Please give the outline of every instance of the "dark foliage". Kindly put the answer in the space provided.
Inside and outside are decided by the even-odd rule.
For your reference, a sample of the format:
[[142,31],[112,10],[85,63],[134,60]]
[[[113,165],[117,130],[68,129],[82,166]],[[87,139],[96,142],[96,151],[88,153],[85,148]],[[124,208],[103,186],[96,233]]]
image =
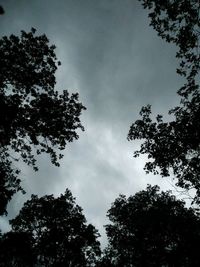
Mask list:
[[157,31],[159,36],[160,36],[168,42],[175,43],[178,48],[176,56],[180,61],[180,65],[177,71],[179,74],[187,78],[187,83],[179,90],[179,94],[184,97],[195,91],[199,86],[195,81],[195,78],[198,74],[200,69],[199,46],[199,35],[200,17],[199,19],[200,2],[195,0],[168,0],[164,1],[160,0],[140,0],[145,8],[149,10],[150,25]]
[[100,248],[97,239],[99,235],[96,229],[91,224],[87,225],[81,208],[75,204],[75,200],[69,190],[66,190],[65,194],[55,199],[52,194],[39,198],[32,194],[31,200],[27,201],[17,217],[10,221],[13,230],[17,233],[27,233],[34,237],[33,247],[34,255],[37,255],[37,264],[44,266],[62,267],[67,266],[79,267],[90,266],[94,266],[97,256],[100,256]]
[[3,15],[5,12],[2,6],[0,6],[0,15]]
[[200,112],[200,95],[198,81],[198,76],[200,68],[199,51],[199,24],[200,26],[199,11],[200,4],[198,1],[180,0],[172,1],[170,0],[164,1],[142,0],[144,7],[150,9],[149,16],[151,20],[151,24],[157,31],[159,35],[167,41],[175,43],[178,48],[177,56],[180,60],[180,66],[177,72],[186,78],[186,83],[182,86],[178,92],[181,98],[180,105],[169,111],[172,117],[171,122],[164,122],[162,116],[159,114],[154,122],[151,117],[151,109],[150,105],[142,108],[140,113],[141,119],[137,120],[131,127],[128,136],[129,140],[139,139],[144,141],[139,151],[136,151],[134,155],[147,154],[150,161],[146,163],[145,168],[147,172],[159,173],[163,176],[169,176],[172,171],[177,180],[177,185],[185,189],[196,188],[196,194],[195,201],[199,203],[200,189],[200,155],[199,151],[200,145],[200,124],[199,120]]
[[17,169],[13,169],[11,166],[11,162],[9,161],[3,161],[5,162],[0,162],[0,215],[5,214],[7,214],[6,208],[8,201],[10,201],[14,193],[15,194],[18,190],[22,191],[24,194],[24,190],[21,188],[20,183],[20,179],[17,178],[19,172]]
[[28,233],[24,233],[22,232],[18,233],[14,232],[9,232],[5,234],[1,237],[0,244],[0,266],[3,267],[15,266],[16,267],[33,267],[36,262],[36,257],[33,252],[32,246],[33,244],[33,240],[32,236]]
[[165,266],[181,267],[186,266],[200,266],[200,259],[199,255],[200,243],[200,219],[193,209],[188,209],[184,207],[184,202],[178,200],[168,192],[159,192],[159,186],[148,186],[146,190],[141,191],[128,198],[122,195],[116,199],[108,213],[111,224],[105,226],[109,242],[100,266],[136,267]]
[[[56,82],[55,75],[55,71],[60,63],[57,59],[55,53],[55,46],[49,44],[48,38],[44,35],[36,36],[36,30],[32,29],[29,33],[22,31],[20,37],[13,35],[9,37],[4,36],[0,41],[0,160],[5,167],[0,173],[7,172],[1,184],[7,183],[7,189],[9,192],[9,185],[12,183],[12,187],[20,181],[13,177],[12,182],[10,181],[10,167],[6,170],[5,166],[9,165],[14,161],[18,161],[20,159],[37,170],[35,155],[46,153],[50,155],[52,163],[59,167],[59,160],[63,155],[57,153],[58,149],[63,150],[68,143],[78,138],[77,129],[84,130],[79,118],[84,107],[78,100],[78,94],[72,94],[71,97],[66,90],[60,94],[55,89]],[[17,186],[14,190],[10,189],[10,196],[21,187]]]
[[129,140],[137,139],[144,140],[143,144],[141,146],[139,151],[135,151],[134,156],[136,157],[142,154],[147,154],[150,161],[145,164],[145,169],[147,173],[152,172],[156,174],[160,173],[163,177],[171,175],[170,174],[171,169],[174,175],[177,179],[177,185],[185,189],[196,188],[196,194],[195,201],[199,203],[200,189],[200,155],[199,151],[200,143],[200,123],[199,119],[200,111],[200,102],[195,104],[195,98],[188,103],[189,108],[177,107],[174,113],[175,117],[175,120],[170,122],[163,122],[162,116],[158,115],[155,122],[151,119],[151,107],[149,106],[143,107],[140,113],[142,118],[138,120],[131,126],[128,137]]

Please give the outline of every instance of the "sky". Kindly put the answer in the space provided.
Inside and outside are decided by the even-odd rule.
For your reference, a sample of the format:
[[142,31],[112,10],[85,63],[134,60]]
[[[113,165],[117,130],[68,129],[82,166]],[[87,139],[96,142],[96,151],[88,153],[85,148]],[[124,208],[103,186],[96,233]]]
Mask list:
[[80,100],[88,109],[82,113],[81,120],[85,128],[84,132],[79,131],[79,140],[69,144],[64,152],[64,157],[59,168],[52,166],[48,157],[44,155],[38,159],[39,172],[35,172],[25,165],[21,165],[22,170],[21,177],[23,186],[27,193],[26,195],[16,194],[8,207],[8,216],[0,218],[0,227],[6,232],[9,228],[8,220],[16,216],[23,203],[32,193],[41,196],[47,194],[53,194],[57,196],[69,188],[76,199],[77,204],[81,206],[88,222],[93,224],[100,232],[102,247],[107,243],[103,225],[107,224],[106,212],[117,197],[121,194],[128,196],[146,188],[147,184],[159,184],[163,190],[171,189],[171,178],[163,180],[160,176],[146,175],[143,169],[146,157],[133,158],[133,153],[139,146],[139,142],[127,142],[127,136],[130,126],[139,116],[139,111],[143,105],[152,104],[153,114],[164,114],[168,118],[167,111],[179,102],[176,92],[180,87],[181,81],[176,72],[177,62],[175,58],[176,48],[160,39],[155,32],[149,25],[148,13],[137,0],[61,0],[6,0],[1,2],[5,10],[5,15],[0,17],[1,22],[0,35],[20,34],[21,30],[30,31],[31,27],[36,28],[38,34],[46,34],[51,44],[55,44],[57,57],[63,63],[56,73],[57,81],[56,89],[60,91],[67,89],[71,93],[78,92]]

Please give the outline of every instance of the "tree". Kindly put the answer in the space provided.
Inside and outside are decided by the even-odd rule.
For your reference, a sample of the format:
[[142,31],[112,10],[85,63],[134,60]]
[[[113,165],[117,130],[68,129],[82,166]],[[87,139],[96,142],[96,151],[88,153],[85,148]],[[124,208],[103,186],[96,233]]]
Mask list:
[[[78,100],[78,94],[69,95],[68,91],[64,90],[62,94],[55,90],[56,81],[55,74],[57,67],[60,63],[56,58],[54,45],[49,45],[49,39],[44,35],[36,36],[36,30],[32,28],[30,33],[22,31],[20,37],[13,35],[9,37],[4,36],[0,41],[0,139],[0,176],[4,176],[3,180],[0,184],[7,183],[7,189],[10,195],[5,202],[4,210],[6,209],[6,205],[13,193],[20,189],[19,185],[20,179],[13,176],[11,181],[10,168],[14,169],[12,162],[20,159],[37,170],[35,154],[46,153],[50,155],[51,162],[59,167],[59,160],[63,155],[57,153],[58,149],[63,150],[68,143],[79,137],[77,133],[78,129],[84,130],[79,118],[82,112],[85,108]],[[14,190],[8,186],[11,184],[14,186]],[[5,171],[8,174],[4,175]]]
[[200,23],[199,12],[200,5],[199,1],[193,0],[168,0],[164,1],[160,0],[138,0],[142,2],[143,7],[149,10],[150,25],[157,31],[159,36],[168,42],[174,43],[178,49],[176,56],[180,61],[179,69],[178,67],[177,71],[179,75],[186,77],[186,84],[178,91],[179,95],[186,97],[192,93],[195,93],[199,86],[197,82],[196,84],[195,78],[198,74],[200,69],[199,52],[199,32],[200,34],[199,27]]
[[71,266],[75,267],[93,266],[96,260],[96,257],[100,255],[100,248],[97,239],[99,235],[96,229],[91,224],[87,225],[81,208],[75,204],[75,200],[69,190],[66,190],[65,194],[55,199],[52,194],[39,198],[33,194],[31,199],[26,202],[16,218],[10,221],[13,231],[17,233],[24,233],[31,234],[34,240],[33,244],[34,254],[37,255],[37,264],[41,264],[43,266],[52,266],[54,267]]
[[12,232],[5,233],[2,237],[0,241],[0,266],[3,267],[13,266],[18,267],[33,267],[36,262],[36,255],[34,255],[32,247],[33,240],[32,236],[28,233],[22,233],[24,232],[18,233],[14,232],[10,231]]
[[180,105],[170,110],[169,114],[174,117],[168,122],[163,122],[163,115],[158,115],[154,121],[151,116],[151,105],[144,106],[140,112],[141,118],[135,121],[130,128],[128,139],[133,140],[137,139],[144,140],[140,149],[134,153],[135,158],[141,154],[147,154],[150,161],[146,163],[145,168],[147,172],[152,172],[156,174],[160,173],[164,177],[170,175],[171,171],[177,180],[177,185],[187,190],[195,187],[196,193],[194,200],[199,204],[200,190],[200,138],[200,124],[199,120],[200,110],[200,103],[199,80],[198,76],[200,68],[199,41],[199,24],[200,26],[199,12],[200,2],[191,0],[170,0],[164,1],[142,0],[143,6],[150,10],[149,16],[152,23],[150,23],[162,38],[169,42],[175,43],[178,48],[177,57],[180,61],[180,65],[176,72],[185,78],[186,82],[177,92],[181,98]]
[[181,267],[188,266],[199,266],[200,262],[199,254],[200,242],[200,218],[192,208],[187,209],[184,202],[176,199],[170,192],[159,192],[159,186],[148,186],[146,190],[143,190],[128,198],[122,195],[118,197],[112,205],[108,213],[111,224],[105,225],[109,243],[102,261],[102,266],[146,267],[155,266]]

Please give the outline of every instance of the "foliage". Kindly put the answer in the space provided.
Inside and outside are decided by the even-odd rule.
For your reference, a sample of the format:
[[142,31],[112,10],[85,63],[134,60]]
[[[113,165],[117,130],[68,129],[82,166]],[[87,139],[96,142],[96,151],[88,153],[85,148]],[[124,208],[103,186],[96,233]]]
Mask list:
[[33,253],[32,246],[33,239],[29,233],[22,233],[9,232],[5,234],[1,237],[0,244],[0,266],[3,267],[13,266],[18,267],[33,267],[36,261],[36,257]]
[[0,6],[0,15],[3,15],[5,12],[2,6]]
[[171,175],[170,171],[172,170],[176,178],[178,178],[177,185],[185,189],[196,188],[196,196],[194,200],[197,202],[200,195],[200,155],[199,151],[200,141],[199,137],[200,135],[200,124],[199,119],[200,111],[200,107],[199,103],[195,104],[193,100],[188,105],[192,109],[177,108],[175,114],[175,120],[170,122],[163,122],[162,116],[158,115],[156,121],[152,121],[151,114],[151,107],[149,106],[143,107],[140,113],[142,118],[138,120],[131,126],[128,137],[129,140],[139,139],[140,140],[144,139],[139,151],[135,151],[134,156],[136,157],[142,154],[148,154],[149,161],[145,164],[145,169],[147,173],[152,172],[156,174],[160,173],[163,177]]
[[28,233],[32,235],[34,240],[33,246],[34,252],[37,256],[38,264],[41,264],[45,266],[89,266],[93,266],[96,260],[96,257],[100,255],[99,243],[97,239],[99,235],[96,229],[91,224],[87,225],[81,208],[75,204],[75,200],[69,190],[66,190],[65,194],[55,199],[52,194],[39,198],[32,194],[31,200],[27,201],[16,218],[10,221],[13,231],[20,233]]
[[[9,37],[4,36],[0,40],[0,106],[1,110],[0,115],[0,160],[4,166],[10,165],[13,161],[18,161],[20,159],[37,170],[35,155],[46,153],[50,155],[52,163],[59,167],[59,160],[63,155],[57,153],[58,149],[63,150],[68,143],[78,138],[77,129],[84,130],[79,118],[82,112],[85,108],[78,100],[78,94],[69,95],[68,91],[64,90],[61,94],[55,90],[56,81],[55,74],[57,67],[60,63],[56,58],[54,45],[49,45],[49,39],[44,35],[35,36],[36,30],[32,28],[30,33],[22,31],[20,37],[13,35]],[[9,178],[10,168],[8,168],[7,173],[3,180]],[[17,186],[14,190],[10,189],[10,194],[20,189]],[[6,180],[8,186],[12,181]],[[19,183],[16,177],[14,183]]]
[[177,71],[179,74],[187,78],[187,83],[179,90],[179,94],[185,97],[199,88],[199,85],[195,83],[195,78],[198,73],[200,69],[199,46],[199,33],[200,20],[199,15],[200,5],[199,1],[193,0],[168,0],[164,1],[160,0],[140,0],[145,8],[149,10],[150,25],[157,31],[159,36],[169,42],[175,43],[178,48],[176,56],[180,61],[180,65]]
[[159,192],[159,186],[148,186],[146,190],[141,191],[128,198],[122,195],[116,199],[108,213],[111,224],[105,226],[109,243],[102,261],[102,266],[114,266],[135,267],[139,266],[143,267],[148,266],[199,266],[200,260],[198,252],[200,239],[200,220],[193,209],[188,209],[184,207],[184,202],[178,200],[168,192]]
[[0,138],[2,146],[10,146],[15,152],[20,153],[21,157],[27,164],[34,165],[35,161],[32,152],[31,144],[36,147],[36,153],[46,152],[50,154],[52,162],[57,165],[57,159],[56,152],[52,149],[50,145],[57,146],[61,150],[65,148],[66,143],[78,138],[78,134],[74,131],[79,128],[83,129],[79,119],[81,112],[84,107],[78,101],[78,95],[74,94],[70,97],[68,92],[64,90],[63,94],[59,94],[54,88],[56,83],[55,76],[55,72],[59,64],[54,51],[56,46],[49,46],[49,41],[45,35],[35,36],[35,28],[29,33],[22,31],[20,38],[11,34],[9,38],[5,36],[0,41],[0,59],[1,73],[0,84],[1,108],[3,112],[1,118],[1,134]]
[[133,140],[137,139],[144,140],[139,151],[135,152],[134,156],[138,156],[141,154],[147,154],[150,161],[146,163],[145,168],[147,172],[159,173],[163,176],[168,176],[172,173],[177,179],[177,185],[185,189],[196,188],[196,196],[194,201],[199,202],[200,190],[200,155],[199,151],[200,145],[200,124],[199,120],[200,110],[200,97],[198,81],[198,76],[200,68],[199,51],[199,27],[200,23],[199,16],[199,10],[200,4],[198,1],[186,0],[170,0],[164,1],[142,0],[144,7],[150,9],[149,16],[151,20],[151,24],[161,37],[167,41],[175,43],[178,48],[177,56],[180,60],[180,65],[177,71],[179,74],[186,78],[186,83],[177,91],[181,98],[180,105],[170,110],[169,114],[173,116],[172,120],[164,123],[162,115],[158,115],[154,121],[151,117],[151,105],[144,107],[140,111],[141,118],[134,122],[130,128],[128,139]]
[[19,172],[17,169],[13,169],[11,166],[11,162],[7,160],[8,161],[0,162],[0,215],[5,214],[7,214],[6,208],[8,201],[10,201],[13,195],[14,194],[18,191],[21,190],[24,194],[24,191],[20,185],[20,179],[17,178]]

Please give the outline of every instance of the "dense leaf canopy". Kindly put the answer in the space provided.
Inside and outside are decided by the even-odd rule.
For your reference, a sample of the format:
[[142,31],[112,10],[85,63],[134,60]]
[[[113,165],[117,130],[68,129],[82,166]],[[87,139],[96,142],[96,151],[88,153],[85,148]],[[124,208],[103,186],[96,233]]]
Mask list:
[[10,221],[13,231],[17,233],[26,233],[32,236],[34,241],[32,246],[33,254],[37,256],[37,264],[41,264],[45,266],[74,266],[81,267],[94,265],[97,256],[100,256],[100,248],[97,239],[99,235],[96,229],[91,224],[87,225],[81,208],[75,204],[75,200],[69,190],[66,190],[65,194],[54,199],[53,195],[49,195],[39,198],[33,194],[31,199],[26,202],[16,218]]
[[20,267],[33,267],[36,262],[36,256],[32,248],[33,243],[33,239],[31,235],[32,234],[20,232],[22,233],[11,232],[8,232],[3,235],[0,240],[0,266],[3,267],[13,267],[11,266]]
[[105,226],[109,243],[104,255],[101,266],[135,267],[166,266],[199,266],[200,262],[199,254],[200,242],[200,218],[196,215],[195,210],[184,208],[184,202],[178,200],[168,192],[159,192],[159,186],[148,186],[146,190],[141,191],[128,198],[122,195],[116,199],[108,213],[111,224]]
[[[64,90],[62,94],[55,90],[56,81],[55,74],[57,67],[60,63],[57,59],[55,53],[55,46],[49,44],[48,38],[44,35],[36,36],[36,30],[32,29],[29,33],[22,31],[20,37],[13,35],[9,37],[4,36],[0,40],[0,163],[0,174],[2,178],[1,186],[6,184],[6,189],[9,193],[8,201],[13,193],[20,189],[19,185],[19,179],[12,175],[10,169],[11,162],[16,161],[20,159],[37,170],[35,154],[46,153],[50,155],[52,163],[58,166],[62,154],[58,154],[58,149],[63,150],[68,143],[78,138],[77,129],[85,130],[80,121],[80,117],[82,110],[86,108],[78,101],[78,94],[69,95],[68,91]],[[6,201],[5,193],[1,197]],[[8,167],[6,174],[4,173]]]

